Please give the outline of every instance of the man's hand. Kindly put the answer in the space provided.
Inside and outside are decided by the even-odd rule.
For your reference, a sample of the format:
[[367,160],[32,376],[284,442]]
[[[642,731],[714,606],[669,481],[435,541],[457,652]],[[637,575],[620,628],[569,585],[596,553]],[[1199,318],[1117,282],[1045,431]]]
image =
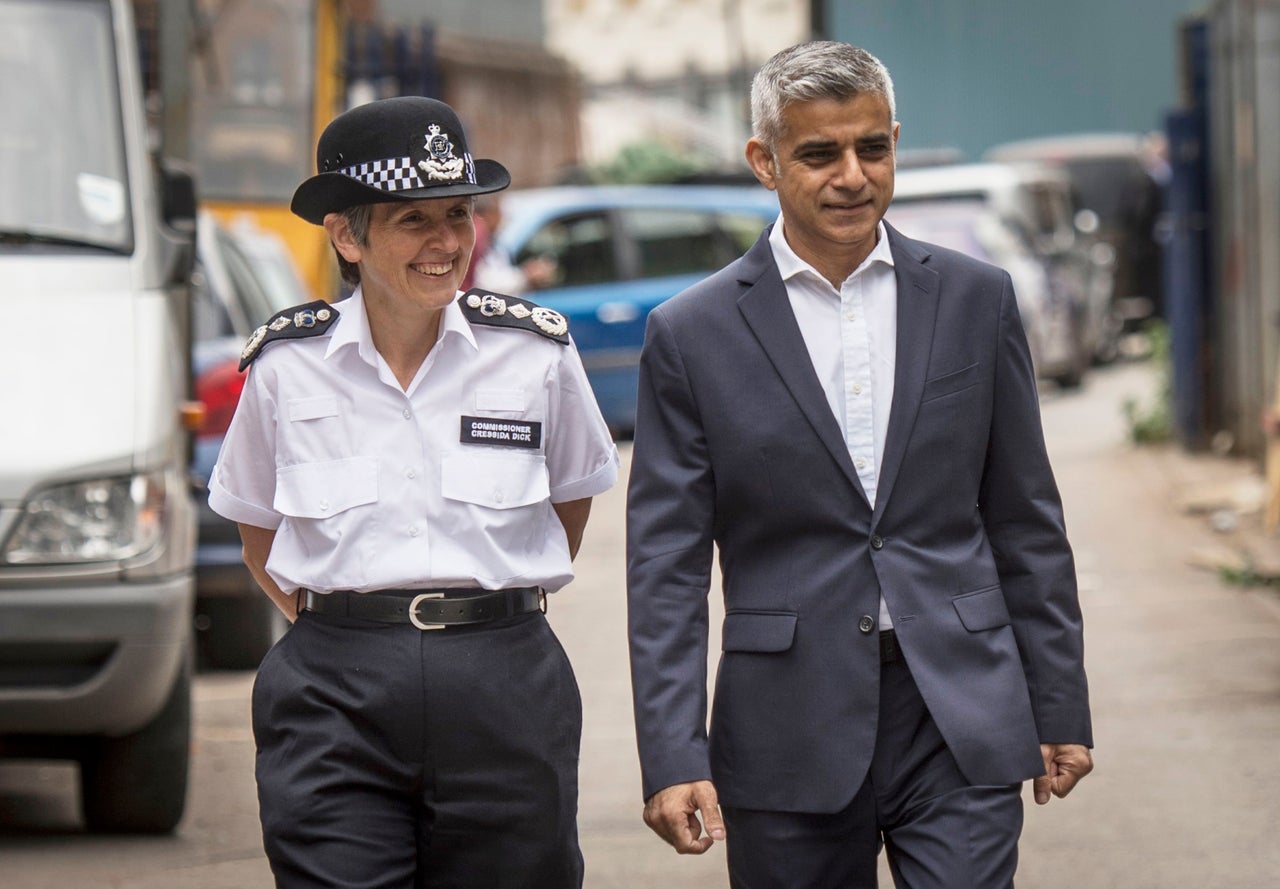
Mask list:
[[[716,790],[710,781],[702,780],[667,787],[654,794],[646,803],[643,816],[646,824],[681,854],[702,854],[710,848],[715,840],[723,840],[725,836],[724,824],[719,810]],[[701,835],[704,825],[707,836]],[[698,812],[702,817],[702,823],[698,818]]]
[[1075,744],[1042,744],[1041,748],[1046,770],[1045,775],[1034,780],[1033,787],[1035,802],[1040,805],[1048,804],[1051,794],[1060,798],[1067,796],[1079,781],[1093,770],[1093,763],[1090,751],[1087,747]]

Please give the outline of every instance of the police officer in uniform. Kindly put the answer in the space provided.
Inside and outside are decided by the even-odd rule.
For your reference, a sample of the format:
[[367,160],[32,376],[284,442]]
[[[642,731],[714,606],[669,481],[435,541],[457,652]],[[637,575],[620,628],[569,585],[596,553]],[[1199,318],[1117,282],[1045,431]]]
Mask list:
[[474,244],[473,196],[506,188],[510,176],[498,162],[472,159],[460,121],[450,107],[434,99],[405,97],[374,102],[339,115],[320,136],[316,174],[296,189],[292,210],[326,229],[354,294],[333,306],[320,301],[279,314],[254,333],[241,356],[250,373],[210,484],[210,506],[240,525],[246,563],[263,589],[295,623],[261,663],[252,700],[263,841],[279,887],[580,887],[583,880],[576,821],[581,702],[570,664],[544,617],[548,596],[568,583],[593,498],[617,480],[618,454],[599,412],[562,315],[527,301],[486,292],[457,293]]

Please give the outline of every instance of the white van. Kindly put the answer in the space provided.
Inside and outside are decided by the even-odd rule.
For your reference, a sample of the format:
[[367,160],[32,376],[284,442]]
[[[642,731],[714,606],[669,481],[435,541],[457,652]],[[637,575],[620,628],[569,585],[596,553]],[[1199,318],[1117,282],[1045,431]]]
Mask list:
[[185,475],[190,446],[180,414],[188,391],[188,296],[196,199],[189,175],[161,173],[149,150],[134,26],[128,0],[0,0],[0,102],[5,120],[0,135],[0,380],[0,595],[0,756],[71,759],[81,763],[83,812],[90,829],[156,832],[172,830],[184,812],[189,754],[194,515]]

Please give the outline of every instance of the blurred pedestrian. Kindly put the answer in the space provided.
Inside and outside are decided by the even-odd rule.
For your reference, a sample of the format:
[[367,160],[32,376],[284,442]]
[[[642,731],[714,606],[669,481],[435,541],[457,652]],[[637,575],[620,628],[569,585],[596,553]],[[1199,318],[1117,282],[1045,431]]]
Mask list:
[[[493,194],[477,198],[476,206],[477,245],[468,274],[476,286],[520,296],[528,291],[554,286],[558,269],[554,259],[542,256],[530,256],[518,263],[498,241],[498,233],[503,219],[500,195]],[[480,231],[484,232],[483,243],[480,238]]]
[[[629,634],[646,823],[680,853],[700,853],[724,838],[734,887],[873,887],[882,842],[897,885],[914,889],[1011,886],[1022,819],[1020,783],[1033,778],[1036,802],[1067,794],[1092,767],[1090,719],[1073,559],[1040,424],[1035,377],[1009,274],[955,252],[905,238],[881,219],[893,193],[897,125],[891,77],[875,57],[847,44],[816,41],[781,51],[754,78],[747,159],[761,184],[777,193],[782,213],[744,257],[651,312],[644,346],[628,505]],[[709,736],[706,728],[707,598],[714,542],[720,554],[725,614]]]
[[581,887],[583,868],[575,829],[581,702],[570,665],[544,617],[548,596],[568,583],[593,497],[614,484],[619,460],[560,314],[507,295],[457,291],[474,245],[473,200],[508,185],[507,169],[493,160],[473,160],[454,110],[437,100],[409,97],[377,101],[343,113],[319,138],[316,174],[297,188],[291,209],[326,229],[354,294],[333,307],[319,301],[281,313],[255,333],[242,357],[251,370],[211,481],[210,506],[240,524],[246,562],[260,585],[295,623],[262,662],[252,695],[260,811],[267,854],[279,886]]

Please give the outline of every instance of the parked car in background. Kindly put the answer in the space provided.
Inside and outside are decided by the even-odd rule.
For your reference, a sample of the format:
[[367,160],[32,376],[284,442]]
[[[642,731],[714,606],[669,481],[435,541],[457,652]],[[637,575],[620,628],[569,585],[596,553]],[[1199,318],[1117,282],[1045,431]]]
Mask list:
[[516,266],[538,258],[553,269],[551,278],[527,297],[565,315],[605,419],[616,436],[627,437],[634,429],[638,376],[638,360],[648,313],[656,305],[727,264],[745,252],[777,216],[779,206],[773,193],[759,186],[662,185],[658,186],[571,186],[504,192],[501,199],[502,222],[495,236],[495,244]]
[[277,236],[256,227],[247,219],[226,227],[208,213],[200,214],[193,293],[193,375],[195,395],[206,407],[205,422],[195,437],[190,477],[198,512],[198,541],[196,553],[195,643],[202,666],[232,669],[253,669],[284,628],[284,617],[256,584],[243,563],[237,525],[209,509],[207,484],[246,378],[238,369],[241,350],[252,331],[281,309],[311,301],[284,244]]
[[1066,386],[1079,385],[1091,363],[1105,363],[1117,357],[1123,321],[1114,299],[1113,253],[1078,226],[1070,182],[1062,171],[1035,164],[985,164],[952,165],[901,171],[896,178],[894,203],[901,205],[917,201],[978,200],[990,208],[1020,239],[1044,267],[1055,306],[1064,306],[1072,315],[1078,357],[1070,370],[1054,374],[1054,379]]
[[1148,318],[1163,312],[1161,259],[1156,230],[1164,201],[1158,171],[1165,162],[1150,137],[1134,133],[1084,133],[1025,140],[993,146],[985,155],[988,160],[1002,162],[1034,162],[1060,169],[1069,177],[1079,207],[1097,214],[1097,236],[1116,252],[1115,281],[1116,298],[1127,328],[1134,329]]
[[952,249],[1004,269],[1010,274],[1017,300],[1019,311],[1038,377],[1074,384],[1080,371],[1080,355],[1073,308],[1053,293],[1046,268],[1015,230],[987,203],[977,198],[916,200],[890,204],[885,220],[907,236]]

